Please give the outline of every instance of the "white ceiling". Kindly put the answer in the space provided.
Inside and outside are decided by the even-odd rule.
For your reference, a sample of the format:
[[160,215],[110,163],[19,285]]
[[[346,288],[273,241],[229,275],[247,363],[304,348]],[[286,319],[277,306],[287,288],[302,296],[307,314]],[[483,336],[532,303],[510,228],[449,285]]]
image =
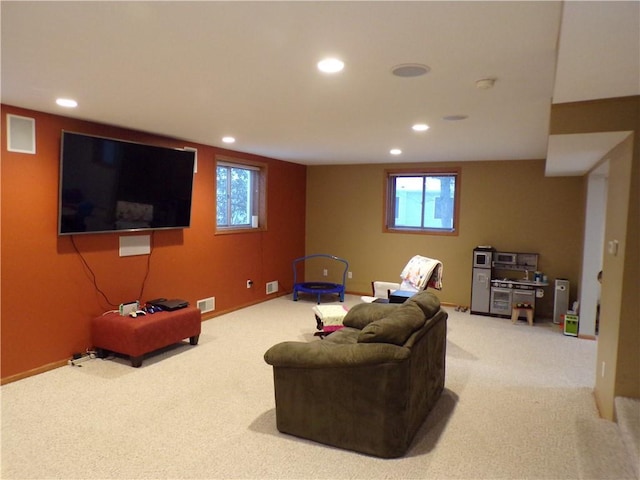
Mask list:
[[557,70],[553,96],[553,103],[562,103],[605,98],[630,96],[640,94],[640,1],[569,1],[564,3],[562,24],[559,45]]
[[[640,2],[596,1],[571,1],[565,3],[561,28],[553,104],[605,98],[638,95],[640,91]],[[592,134],[554,135],[549,137],[545,172],[546,176],[582,175],[591,170],[607,153],[628,136],[629,132],[597,132]]]
[[622,132],[600,132],[584,134],[556,135],[551,135],[549,139],[548,152],[552,161],[547,161],[545,172],[546,176],[562,176],[583,175],[588,172],[616,146],[627,138],[632,132],[624,131]]
[[[220,2],[1,2],[1,103],[146,131],[219,147],[224,134],[238,138],[232,149],[304,164],[334,164],[536,159],[547,157],[550,103],[640,94],[640,2],[572,1],[432,2],[428,1]],[[432,68],[428,75],[402,79],[391,74],[393,65],[418,62]],[[326,55],[338,55],[345,63],[344,71],[332,77],[319,73],[314,65]],[[571,155],[557,156],[550,150],[548,168],[571,173]],[[56,97],[72,97],[80,103],[75,110],[66,110],[54,104]],[[490,76],[497,79],[493,89],[477,90],[474,81]],[[415,133],[410,128],[415,121],[430,124],[428,132]],[[442,120],[445,115],[468,114],[468,119],[456,122]],[[388,155],[393,146],[404,150],[400,157]]]

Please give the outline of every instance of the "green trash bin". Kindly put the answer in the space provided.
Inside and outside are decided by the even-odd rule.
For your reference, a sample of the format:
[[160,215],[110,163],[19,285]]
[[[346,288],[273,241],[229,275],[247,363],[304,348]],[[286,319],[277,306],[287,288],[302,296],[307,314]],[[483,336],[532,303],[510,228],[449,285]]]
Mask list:
[[578,315],[572,314],[564,314],[564,335],[573,336],[578,336],[578,331],[579,319]]

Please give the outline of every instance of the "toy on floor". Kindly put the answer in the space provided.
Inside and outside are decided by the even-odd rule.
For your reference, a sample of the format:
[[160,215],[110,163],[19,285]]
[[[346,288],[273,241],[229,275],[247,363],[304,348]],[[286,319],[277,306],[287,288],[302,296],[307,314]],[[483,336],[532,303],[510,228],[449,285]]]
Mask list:
[[[341,302],[344,301],[346,277],[349,265],[347,260],[332,255],[324,254],[314,254],[298,258],[293,261],[294,282],[293,291],[293,300],[297,302],[299,293],[311,294],[316,296],[318,305],[320,303],[322,295],[333,294],[337,294]],[[342,269],[342,283],[338,283],[321,281],[315,281],[303,282],[299,281],[299,277],[304,270],[303,268],[308,261],[314,259],[323,259],[328,261],[327,265],[334,263],[334,268]],[[324,271],[328,272],[329,268],[325,268]],[[340,262],[342,265],[336,262]]]
[[322,338],[338,330],[343,328],[343,320],[348,311],[347,307],[343,305],[318,305],[313,307],[315,318],[317,323],[316,327],[318,331],[314,335]]

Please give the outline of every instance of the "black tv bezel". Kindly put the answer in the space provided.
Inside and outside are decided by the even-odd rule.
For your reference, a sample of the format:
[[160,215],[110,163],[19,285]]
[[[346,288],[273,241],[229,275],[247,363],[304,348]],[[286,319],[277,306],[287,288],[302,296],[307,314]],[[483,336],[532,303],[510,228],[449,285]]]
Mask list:
[[[58,191],[57,228],[57,236],[64,236],[102,234],[116,234],[142,232],[149,232],[167,230],[181,230],[191,227],[192,220],[193,198],[194,180],[196,164],[196,149],[192,149],[188,147],[170,147],[148,143],[128,140],[62,129],[60,141]],[[188,152],[192,154],[192,165],[191,196],[189,208],[189,220],[188,225],[155,227],[147,227],[120,229],[62,232],[62,202],[63,180],[64,154],[64,138],[65,134],[70,134],[127,144],[132,144],[144,147],[148,147],[168,150]]]

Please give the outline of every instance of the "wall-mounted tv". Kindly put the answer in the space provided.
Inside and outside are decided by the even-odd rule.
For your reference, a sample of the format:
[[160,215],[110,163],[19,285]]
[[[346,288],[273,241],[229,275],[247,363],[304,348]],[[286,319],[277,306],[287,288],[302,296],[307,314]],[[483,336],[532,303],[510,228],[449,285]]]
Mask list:
[[58,215],[59,235],[182,228],[190,227],[195,152],[149,145],[64,131],[61,139],[59,204]]

